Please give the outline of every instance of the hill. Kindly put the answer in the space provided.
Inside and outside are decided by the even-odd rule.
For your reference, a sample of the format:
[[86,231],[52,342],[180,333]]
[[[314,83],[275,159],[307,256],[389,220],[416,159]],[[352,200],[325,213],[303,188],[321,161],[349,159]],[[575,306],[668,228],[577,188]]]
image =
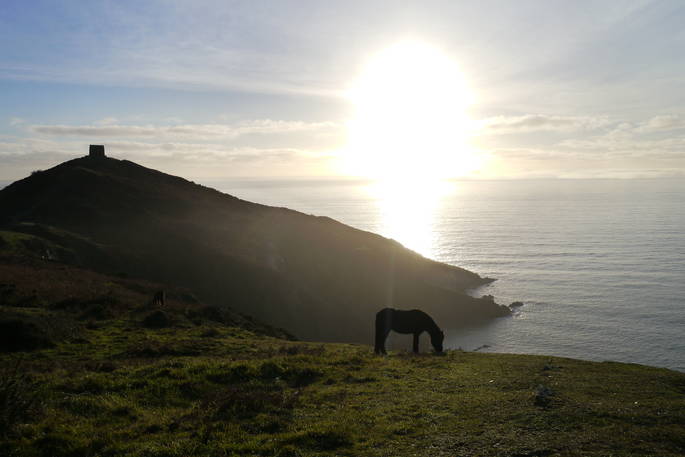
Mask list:
[[276,327],[284,328],[301,338],[322,341],[370,342],[374,312],[383,307],[421,308],[433,315],[444,328],[509,314],[508,309],[487,298],[475,299],[464,292],[489,281],[471,272],[423,258],[394,241],[344,225],[329,218],[307,215],[291,210],[250,203],[212,189],[126,161],[103,157],[85,157],[71,160],[13,183],[0,191],[0,229],[31,236],[31,249],[42,257],[120,277],[137,278],[187,288],[208,304],[232,308]]
[[[558,456],[685,456],[685,374],[669,370],[612,362],[598,363],[551,357],[447,351],[443,356],[391,351],[389,356],[375,356],[369,345],[293,341],[291,334],[226,307],[210,306],[189,287],[142,279],[120,269],[144,241],[129,229],[125,230],[131,245],[123,245],[113,226],[111,238],[85,236],[106,233],[105,221],[123,227],[110,213],[89,209],[90,218],[75,209],[93,198],[81,198],[83,188],[74,192],[74,201],[51,211],[52,196],[42,193],[21,197],[32,203],[12,212],[26,215],[6,222],[13,230],[0,232],[0,455],[15,457],[83,457],[128,455],[141,457],[208,456],[307,456],[466,455],[523,457]],[[348,236],[396,247],[396,254],[443,271],[473,279],[473,274],[424,260],[393,242],[324,220]],[[243,278],[256,281],[264,270],[272,273],[268,280],[285,281],[277,269],[261,269],[235,255],[235,268],[251,266]],[[153,207],[143,220],[178,224],[176,210],[165,216]],[[320,219],[285,210],[306,228]],[[235,200],[235,204],[256,211],[282,211]],[[62,186],[77,185],[70,179],[46,187],[65,196]],[[150,299],[162,288],[167,292],[164,306]],[[223,203],[233,198],[199,187],[199,194],[216,193]],[[99,217],[107,219],[88,230],[81,228]],[[139,261],[157,265],[144,249]],[[336,230],[313,241],[325,245]],[[58,228],[46,221],[69,220]],[[135,205],[134,199],[123,199],[125,206]],[[61,172],[47,178],[59,180]],[[18,189],[30,191],[34,184]],[[119,248],[131,250],[121,256]]]
[[392,351],[389,356],[374,356],[369,345],[288,341],[287,335],[234,314],[217,314],[182,289],[170,290],[168,302],[162,311],[148,301],[149,293],[160,285],[142,281],[111,277],[45,261],[29,260],[3,265],[0,274],[15,285],[1,287],[0,322],[0,455],[16,457],[78,457],[127,455],[144,457],[205,456],[344,456],[463,455],[523,457],[556,456],[685,456],[685,373],[621,363],[600,363],[550,357],[449,351],[443,356]]

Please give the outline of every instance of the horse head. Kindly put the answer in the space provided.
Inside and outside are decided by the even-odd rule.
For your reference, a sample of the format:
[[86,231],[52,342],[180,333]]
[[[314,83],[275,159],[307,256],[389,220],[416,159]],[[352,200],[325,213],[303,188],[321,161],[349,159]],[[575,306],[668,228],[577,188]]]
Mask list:
[[431,334],[431,343],[436,352],[441,353],[443,352],[443,347],[444,333],[440,330],[436,332]]

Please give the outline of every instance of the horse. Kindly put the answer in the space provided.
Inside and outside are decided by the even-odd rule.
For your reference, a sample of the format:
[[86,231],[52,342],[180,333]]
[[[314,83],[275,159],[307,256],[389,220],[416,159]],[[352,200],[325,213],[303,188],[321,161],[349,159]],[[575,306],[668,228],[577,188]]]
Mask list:
[[439,353],[443,352],[443,346],[444,334],[429,315],[422,311],[418,310],[398,310],[391,308],[384,308],[376,314],[375,327],[375,354],[386,354],[385,343],[387,337],[391,330],[404,334],[413,334],[413,353],[419,353],[419,338],[420,334],[426,331],[430,334],[432,347]]

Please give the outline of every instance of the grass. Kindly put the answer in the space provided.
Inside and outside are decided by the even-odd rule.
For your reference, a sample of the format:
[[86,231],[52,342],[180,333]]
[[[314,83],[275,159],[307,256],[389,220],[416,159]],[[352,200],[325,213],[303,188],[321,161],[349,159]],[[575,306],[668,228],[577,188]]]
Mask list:
[[4,437],[11,432],[13,427],[18,423],[30,420],[34,414],[37,414],[40,407],[40,387],[26,374],[21,365],[21,359],[19,359],[13,364],[7,364],[0,367],[0,437]]
[[27,254],[31,251],[27,248],[37,241],[44,242],[33,235],[11,231],[6,231],[0,230],[0,247],[5,252],[16,254]]
[[[0,354],[4,383],[0,383],[0,398],[8,397],[13,409],[4,408],[0,420],[0,455],[7,456],[302,456],[573,456],[685,456],[685,374],[668,370],[621,363],[600,363],[538,356],[449,351],[444,355],[396,353],[375,357],[370,346],[289,341],[215,319],[212,313],[201,312],[203,305],[171,300],[167,309],[168,327],[146,328],[144,319],[153,312],[148,303],[149,292],[160,286],[121,280],[96,274],[77,274],[61,265],[47,267],[0,265],[4,283],[12,286],[0,305],[0,318],[32,322],[55,322],[44,329],[52,344]],[[25,295],[36,296],[30,307],[20,305]],[[84,313],[93,308],[107,312]]]
[[[239,328],[215,326],[211,337],[204,326],[150,330],[123,319],[106,321],[99,329],[83,329],[85,343],[61,343],[56,347],[24,354],[25,375],[43,387],[43,415],[17,424],[0,448],[2,455],[96,456],[277,455],[485,455],[532,456],[563,455],[683,455],[685,440],[685,375],[671,371],[627,364],[589,362],[534,356],[487,354],[450,351],[445,356],[398,354],[376,357],[367,346],[293,342],[257,335]],[[539,385],[551,392],[548,403],[541,405],[535,399]],[[7,355],[2,363],[10,363],[16,355]]]

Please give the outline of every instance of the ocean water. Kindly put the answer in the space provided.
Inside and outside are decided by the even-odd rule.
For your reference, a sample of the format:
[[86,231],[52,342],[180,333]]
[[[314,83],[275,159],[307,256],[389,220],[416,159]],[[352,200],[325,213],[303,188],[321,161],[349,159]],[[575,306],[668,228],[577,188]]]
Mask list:
[[525,302],[515,315],[478,327],[457,330],[445,326],[447,347],[498,352],[543,354],[601,361],[608,360],[646,364],[685,371],[685,180],[561,180],[539,181],[461,181],[442,189],[426,191],[410,183],[395,189],[379,189],[369,183],[356,181],[271,181],[239,180],[205,183],[243,199],[331,217],[349,225],[391,237],[426,256],[497,279],[494,283],[472,292],[476,295],[493,294],[498,303]]

